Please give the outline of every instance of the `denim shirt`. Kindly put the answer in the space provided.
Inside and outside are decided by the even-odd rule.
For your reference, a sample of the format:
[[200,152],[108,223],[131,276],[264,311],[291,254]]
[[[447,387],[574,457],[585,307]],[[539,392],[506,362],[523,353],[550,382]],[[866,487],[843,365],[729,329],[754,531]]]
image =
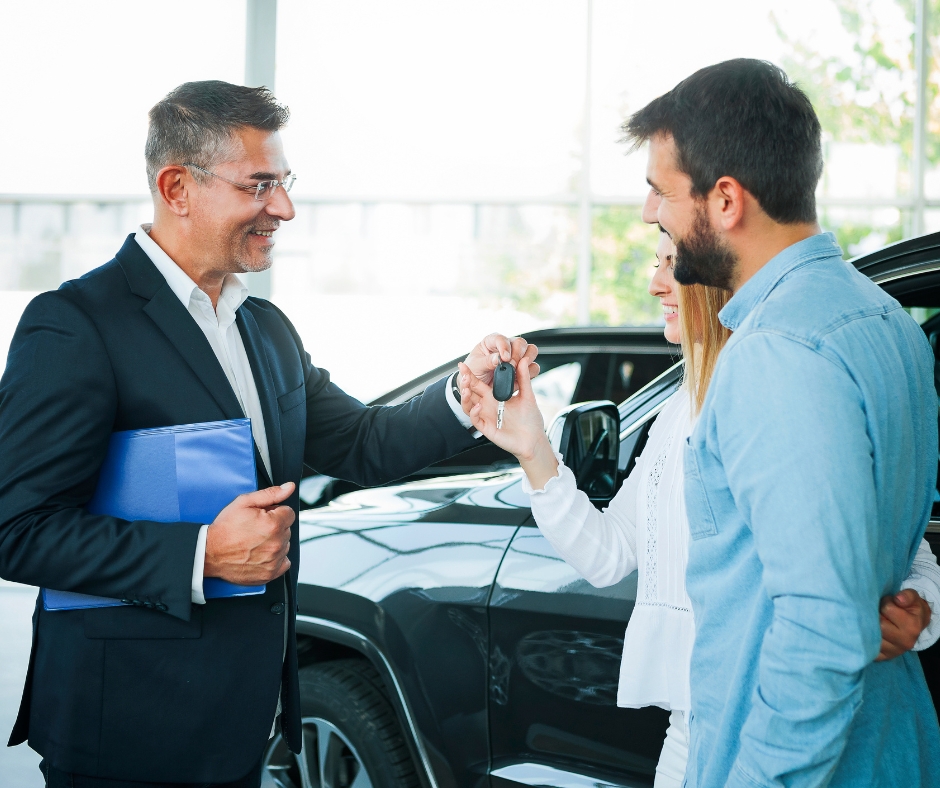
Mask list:
[[897,591],[907,575],[929,517],[937,471],[937,400],[933,380],[934,357],[922,330],[891,297],[841,259],[841,251],[829,233],[795,243],[772,259],[735,294],[719,315],[734,334],[720,356],[700,417],[686,450],[686,503],[691,532],[687,584],[697,626],[691,669],[692,705],[688,788],[731,786],[940,786],[940,731],[917,655],[909,652],[888,662],[874,662],[880,648],[879,599]]

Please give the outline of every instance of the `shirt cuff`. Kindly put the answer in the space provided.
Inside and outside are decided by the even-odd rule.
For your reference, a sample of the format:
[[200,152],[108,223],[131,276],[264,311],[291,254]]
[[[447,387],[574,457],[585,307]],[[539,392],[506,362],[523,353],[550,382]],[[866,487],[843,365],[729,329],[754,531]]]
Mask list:
[[482,433],[474,428],[470,419],[456,400],[452,392],[453,379],[459,372],[453,375],[449,378],[448,383],[444,388],[444,395],[449,406],[462,426],[469,431],[472,431],[472,437],[476,439],[482,437]]
[[551,477],[542,488],[537,490],[533,489],[527,476],[524,476],[522,482],[522,488],[525,493],[529,495],[542,495],[550,491],[552,486],[557,486],[565,468],[563,457],[559,452],[555,451],[554,455],[558,461],[558,465],[555,476]]
[[924,650],[935,644],[940,636],[940,616],[931,594],[932,589],[927,585],[910,578],[902,583],[901,590],[910,588],[919,594],[928,604],[931,610],[931,619],[929,624],[921,633],[912,650],[917,651]]
[[191,599],[192,603],[201,605],[206,603],[203,588],[203,582],[206,546],[208,525],[202,525],[199,531],[194,559],[191,588]]

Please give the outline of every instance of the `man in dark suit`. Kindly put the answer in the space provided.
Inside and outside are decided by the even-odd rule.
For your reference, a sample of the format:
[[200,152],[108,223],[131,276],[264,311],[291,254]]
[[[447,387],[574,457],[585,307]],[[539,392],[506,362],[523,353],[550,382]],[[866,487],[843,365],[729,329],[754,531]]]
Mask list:
[[[288,115],[268,91],[210,81],[178,87],[151,110],[146,155],[155,221],[129,237],[113,261],[36,299],[26,309],[12,343],[0,394],[0,577],[37,586],[121,599],[126,606],[49,612],[37,601],[28,677],[10,745],[26,741],[42,755],[47,785],[107,788],[189,784],[258,788],[262,753],[276,720],[293,751],[300,752],[301,736],[295,630],[298,541],[294,521],[303,466],[369,486],[392,480],[470,447],[475,440],[446,380],[400,407],[366,407],[334,386],[326,372],[313,365],[292,325],[272,303],[248,296],[236,274],[269,268],[276,229],[295,215],[287,193],[293,180],[278,134]],[[112,432],[247,417],[252,421],[260,490],[237,498],[211,523],[127,521],[86,511]],[[472,373],[487,380],[499,358],[530,364],[537,351],[522,340],[490,335],[466,359]],[[203,576],[267,588],[263,595],[205,601],[202,592]],[[349,348],[368,364],[367,349]]]

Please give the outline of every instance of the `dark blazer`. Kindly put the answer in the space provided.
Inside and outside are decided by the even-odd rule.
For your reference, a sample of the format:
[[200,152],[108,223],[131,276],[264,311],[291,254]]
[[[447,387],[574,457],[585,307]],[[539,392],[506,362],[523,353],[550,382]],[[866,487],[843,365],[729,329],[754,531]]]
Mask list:
[[[240,778],[258,760],[268,739],[280,689],[283,694],[282,728],[292,749],[300,751],[301,731],[294,621],[299,554],[297,528],[292,529],[287,580],[269,583],[264,595],[191,604],[191,577],[199,523],[130,522],[86,512],[111,432],[244,417],[235,396],[203,333],[131,235],[113,261],[32,300],[14,335],[0,391],[0,577],[37,586],[133,600],[133,607],[47,612],[37,602],[28,677],[10,745],[26,741],[59,770],[94,776],[144,781],[223,782]],[[237,325],[243,339],[263,409],[273,476],[269,481],[259,460],[259,487],[301,480],[303,465],[368,486],[393,480],[471,446],[473,441],[448,408],[441,383],[402,406],[369,408],[342,392],[310,360],[289,320],[271,303],[250,297],[238,311]],[[285,613],[288,617],[287,658],[282,661]]]

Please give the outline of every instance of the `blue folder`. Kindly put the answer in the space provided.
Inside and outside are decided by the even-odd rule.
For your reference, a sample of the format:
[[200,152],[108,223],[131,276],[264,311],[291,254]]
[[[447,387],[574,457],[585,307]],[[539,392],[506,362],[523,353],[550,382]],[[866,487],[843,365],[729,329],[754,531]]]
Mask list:
[[[162,522],[191,522],[209,524],[237,496],[257,489],[254,445],[249,418],[112,433],[95,494],[87,507],[89,513],[108,515],[128,520],[146,520]],[[124,605],[120,600],[43,588],[43,601],[45,610],[63,610]],[[239,586],[217,578],[204,578],[203,588],[206,599],[262,594],[266,586]]]

